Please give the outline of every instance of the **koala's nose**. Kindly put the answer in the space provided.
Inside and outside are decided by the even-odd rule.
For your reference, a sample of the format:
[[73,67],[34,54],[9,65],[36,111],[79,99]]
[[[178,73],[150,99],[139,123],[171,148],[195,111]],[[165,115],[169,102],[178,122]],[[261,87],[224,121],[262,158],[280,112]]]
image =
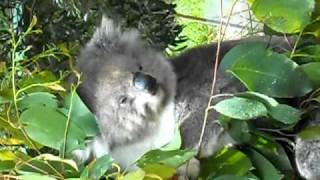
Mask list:
[[147,74],[142,73],[140,72],[136,72],[135,74],[134,72],[133,84],[137,89],[149,91],[148,92],[153,95],[156,93],[158,87],[157,80],[153,77]]

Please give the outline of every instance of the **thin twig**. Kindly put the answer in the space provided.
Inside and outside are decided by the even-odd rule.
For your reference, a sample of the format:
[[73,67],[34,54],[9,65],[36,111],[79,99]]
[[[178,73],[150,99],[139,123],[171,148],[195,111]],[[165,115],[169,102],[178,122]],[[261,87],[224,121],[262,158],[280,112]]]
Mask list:
[[301,38],[303,31],[301,31],[298,36],[297,40],[296,40],[293,48],[290,55],[290,60],[292,58],[295,53],[297,46]]
[[[187,15],[182,14],[178,13],[176,13],[177,16],[183,18],[194,20],[202,22],[217,24],[218,24],[222,23],[216,20],[209,19],[198,17]],[[230,27],[240,28],[244,28],[246,27],[236,24],[229,23],[228,25],[232,26]],[[222,21],[223,26],[224,25],[227,25],[227,23]]]

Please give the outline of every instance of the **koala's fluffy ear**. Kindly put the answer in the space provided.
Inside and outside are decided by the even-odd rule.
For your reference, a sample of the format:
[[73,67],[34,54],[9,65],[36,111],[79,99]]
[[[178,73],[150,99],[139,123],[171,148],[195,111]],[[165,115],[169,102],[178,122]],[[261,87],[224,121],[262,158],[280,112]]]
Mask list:
[[116,48],[120,48],[117,46],[120,46],[125,43],[126,44],[131,44],[135,42],[137,42],[139,36],[137,31],[136,30],[124,31],[121,30],[120,26],[119,26],[113,22],[113,20],[103,15],[102,20],[100,26],[96,30],[92,38],[88,44],[89,46],[93,46],[92,45],[105,50],[108,51],[114,50]]

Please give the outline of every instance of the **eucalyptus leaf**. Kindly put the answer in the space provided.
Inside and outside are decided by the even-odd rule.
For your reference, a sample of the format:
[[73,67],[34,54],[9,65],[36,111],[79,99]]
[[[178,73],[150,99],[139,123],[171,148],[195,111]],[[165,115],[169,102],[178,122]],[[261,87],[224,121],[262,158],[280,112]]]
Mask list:
[[143,170],[139,169],[138,170],[130,172],[123,177],[123,180],[143,180],[145,176],[145,174],[146,174]]
[[279,104],[275,99],[263,94],[255,92],[245,92],[243,93],[237,94],[236,96],[249,98],[257,100],[261,102],[267,107],[268,111],[268,115],[275,120],[284,124],[293,124],[299,121],[301,117],[302,112],[299,110],[285,104]]
[[83,173],[81,177],[84,178],[100,179],[106,172],[111,166],[113,162],[113,160],[111,156],[107,154],[99,158],[93,162],[88,165],[87,166],[84,171],[88,172],[87,175],[83,176],[84,175]]
[[260,102],[252,99],[248,99],[239,97],[235,97],[221,101],[212,107],[219,113],[232,118],[242,120],[254,119],[255,118],[265,116],[267,115],[267,110],[265,106]]
[[19,108],[23,110],[31,107],[32,106],[44,106],[48,107],[57,108],[58,106],[58,102],[55,95],[52,94],[47,92],[36,92],[28,94],[25,96],[18,102]]
[[[94,116],[80,98],[77,93],[75,93],[72,100],[73,104],[72,105],[71,119],[73,123],[77,124],[77,126],[81,128],[87,136],[94,136],[99,132],[98,127],[96,123],[96,120]],[[71,94],[70,94],[65,97],[65,101],[64,105],[66,109],[70,109],[71,101]]]
[[[310,63],[302,65],[302,68],[312,82],[314,86],[314,87],[319,88],[320,86],[320,62],[316,62],[314,63]],[[320,56],[319,57],[320,59]]]
[[[67,117],[65,116],[54,108],[41,106],[32,106],[21,114],[21,117],[20,117],[26,131],[30,138],[39,143],[55,149],[60,150],[63,144],[67,121]],[[85,134],[83,132],[77,125],[70,122],[67,137],[67,153],[76,148],[80,148],[84,147]]]
[[30,172],[42,174],[51,175],[58,177],[64,176],[63,177],[65,178],[78,177],[79,175],[78,169],[76,164],[74,161],[70,160],[62,159],[56,156],[54,156],[50,154],[42,154],[36,157],[35,157],[28,161],[20,161],[16,166],[17,171],[21,174],[26,174],[27,176]]
[[305,128],[296,135],[303,140],[311,140],[320,139],[320,126],[309,126]]
[[18,179],[21,180],[55,180],[57,179],[48,175],[44,175],[35,173],[31,173],[33,174],[29,174],[17,176]]
[[315,0],[302,0],[304,1],[298,0],[254,0],[251,6],[251,11],[252,9],[254,15],[261,21],[266,24],[274,30],[283,33],[296,33],[303,30],[311,21],[311,17],[315,6]]
[[238,150],[231,148],[224,148],[214,156],[207,158],[201,160],[201,169],[200,176],[205,179],[211,179],[218,176],[232,174],[238,176],[243,176],[247,174],[252,167],[252,165],[250,159],[242,152]]
[[15,168],[15,164],[16,164],[14,161],[10,160],[0,160],[0,172],[12,170]]
[[[320,62],[320,45],[308,45],[310,46],[305,46],[297,50],[293,57],[294,57],[294,60],[298,62],[308,63],[311,62]],[[319,26],[318,29],[319,31]]]
[[[24,76],[18,84],[20,88],[25,88],[33,84],[40,84],[44,83],[53,82],[57,80],[57,78],[52,71],[42,71],[40,72],[34,73],[30,76]],[[48,87],[39,86],[35,86],[31,88],[28,88],[28,89],[24,91],[28,93],[43,91],[48,91]]]
[[286,178],[292,179],[294,175],[293,167],[292,166],[287,154],[281,145],[272,139],[272,138],[265,135],[260,134],[260,133],[255,132],[251,134],[251,140],[247,143],[246,144],[247,146],[252,148],[261,154],[269,160],[281,173],[282,174],[284,174]]
[[271,107],[269,113],[272,118],[276,120],[285,124],[292,124],[296,123],[300,120],[302,112],[299,110],[285,104],[279,104],[279,105]]
[[[232,65],[227,71],[229,71],[241,81],[249,90],[265,94],[272,97],[277,97],[281,98],[290,97],[302,96],[308,93],[313,89],[311,83],[305,74],[299,66],[293,61],[284,55],[276,53],[268,49],[263,48],[259,43],[253,43],[257,45],[255,48],[246,46],[243,47],[244,54],[238,54],[237,58]],[[238,53],[232,49],[227,53]],[[233,49],[240,48],[238,47],[243,45],[239,45]]]
[[279,172],[268,159],[267,159],[262,155],[256,151],[251,149],[247,149],[245,152],[250,158],[255,168],[253,171],[256,175],[262,179],[267,180],[278,180],[282,179],[282,175]]
[[169,179],[174,175],[176,174],[176,170],[174,168],[159,164],[150,164],[146,165],[146,166],[142,168],[145,173],[148,174],[152,174],[150,175],[154,174],[162,178],[163,179]]
[[243,176],[229,175],[224,175],[217,177],[213,178],[209,178],[209,180],[248,180],[248,177]]
[[148,165],[149,164],[160,164],[174,168],[176,168],[180,166],[189,160],[196,155],[196,151],[195,150],[191,150],[185,149],[187,150],[172,150],[168,151],[156,150],[152,150],[143,155],[137,162],[137,165],[142,168]]

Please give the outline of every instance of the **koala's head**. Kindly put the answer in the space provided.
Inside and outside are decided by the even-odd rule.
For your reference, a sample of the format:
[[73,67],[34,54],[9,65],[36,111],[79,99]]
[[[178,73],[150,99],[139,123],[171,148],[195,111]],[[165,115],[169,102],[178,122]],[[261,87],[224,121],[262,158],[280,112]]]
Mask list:
[[139,138],[139,134],[148,129],[157,124],[161,115],[168,104],[174,100],[175,92],[176,78],[170,63],[160,54],[144,46],[139,39],[137,31],[133,30],[127,31],[123,31],[109,19],[103,17],[101,25],[97,30],[90,41],[82,51],[78,59],[77,66],[82,74],[82,83],[78,90],[80,96],[92,112],[96,115],[101,134],[106,137],[110,141],[127,141],[135,138]]

